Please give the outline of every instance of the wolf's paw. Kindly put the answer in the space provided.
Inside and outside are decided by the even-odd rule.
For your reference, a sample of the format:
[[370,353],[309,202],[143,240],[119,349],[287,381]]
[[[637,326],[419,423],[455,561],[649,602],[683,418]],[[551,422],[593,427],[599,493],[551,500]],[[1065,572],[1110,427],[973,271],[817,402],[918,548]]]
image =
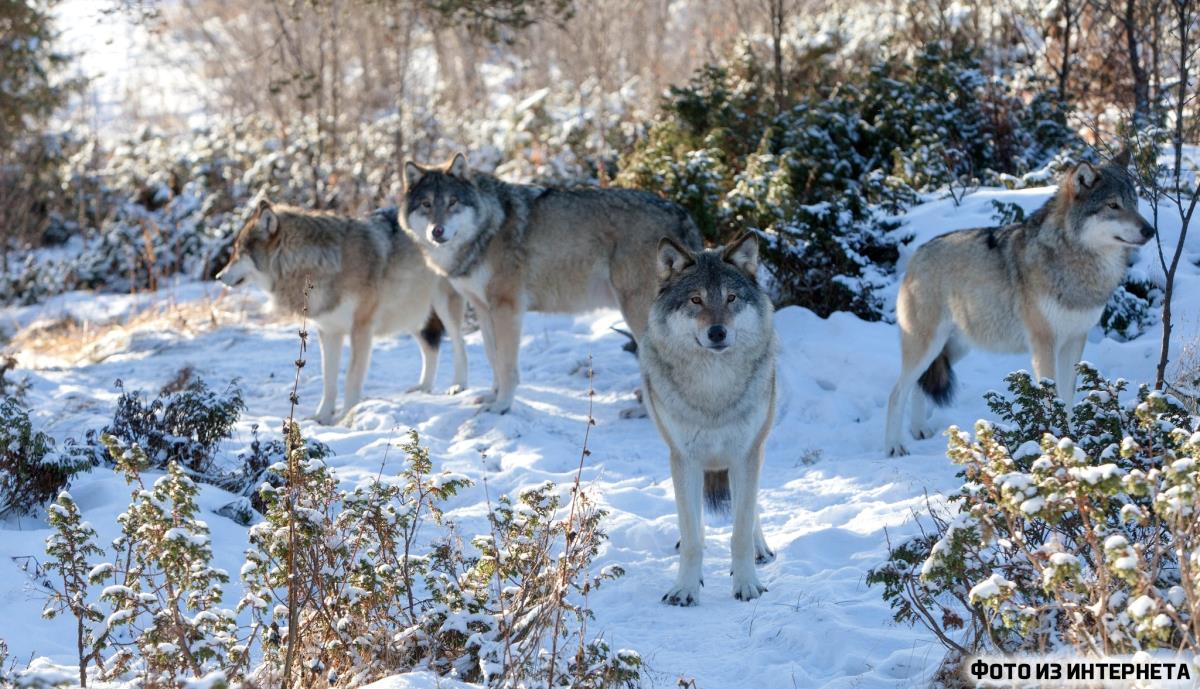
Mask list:
[[755,575],[752,572],[749,576],[735,576],[733,582],[733,595],[735,599],[745,601],[753,600],[759,597],[769,590],[760,583]]
[[680,585],[678,583],[662,597],[662,602],[672,605],[683,607],[690,607],[698,604],[699,596],[698,586],[692,585]]
[[487,393],[482,394],[473,399],[473,404],[485,405],[489,405],[495,402],[497,397],[497,392],[494,390]]
[[910,453],[902,444],[894,443],[887,448],[887,456],[892,457],[899,457],[906,456]]
[[764,565],[774,561],[776,557],[776,553],[764,545],[762,546],[756,546],[755,565]]
[[935,432],[933,428],[927,425],[919,425],[911,427],[911,432],[914,438],[918,440],[925,440],[934,437]]
[[328,426],[334,424],[334,419],[335,415],[333,410],[331,409],[327,411],[320,410],[309,418],[319,425]]
[[447,388],[444,394],[449,395],[456,395],[462,392],[466,389],[466,386],[462,384],[454,384]]
[[504,415],[511,409],[511,401],[495,400],[484,406],[484,411],[495,414]]
[[619,417],[623,419],[631,419],[646,418],[648,415],[647,411],[644,405],[639,404],[638,406],[622,409],[619,413]]
[[410,393],[421,392],[427,393],[431,391],[431,385],[419,384],[406,389],[406,393]]

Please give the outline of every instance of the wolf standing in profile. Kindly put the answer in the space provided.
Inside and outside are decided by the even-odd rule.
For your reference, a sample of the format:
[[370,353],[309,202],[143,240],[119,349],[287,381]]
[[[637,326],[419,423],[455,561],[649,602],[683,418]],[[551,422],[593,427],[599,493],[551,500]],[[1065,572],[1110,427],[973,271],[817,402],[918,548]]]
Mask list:
[[461,152],[445,165],[425,166],[410,162],[405,165],[403,225],[423,248],[428,264],[470,301],[478,316],[494,378],[493,393],[483,398],[489,412],[504,413],[511,407],[518,380],[518,353],[523,315],[526,310],[560,313],[574,313],[607,306],[618,306],[636,341],[643,334],[654,291],[655,250],[660,237],[667,234],[689,248],[701,248],[699,231],[683,208],[652,194],[628,189],[558,189],[502,182],[494,176],[470,170]]
[[950,401],[953,385],[951,366],[967,352],[970,345],[997,352],[1031,351],[1035,376],[1057,380],[1060,397],[1070,405],[1076,386],[1075,365],[1080,361],[1087,333],[1097,322],[1106,303],[1123,278],[1133,251],[1154,237],[1154,229],[1138,212],[1135,185],[1126,171],[1128,152],[1121,152],[1111,164],[1100,167],[1081,162],[1064,179],[1054,197],[1025,221],[1000,228],[962,230],[939,236],[917,249],[910,262],[897,297],[897,321],[901,332],[902,371],[889,397],[885,442],[889,456],[908,454],[899,432],[907,400],[912,399],[911,432],[918,439],[931,437],[933,431],[927,426],[925,395],[939,405]]
[[667,237],[660,241],[657,263],[659,286],[639,352],[646,405],[668,447],[680,529],[680,563],[676,583],[662,598],[667,604],[686,606],[696,604],[702,579],[703,528],[702,493],[711,509],[724,510],[732,494],[734,520],[731,551],[734,598],[752,600],[766,591],[755,574],[755,564],[769,561],[773,556],[763,537],[757,510],[757,494],[766,438],[773,422],[776,392],[775,375],[776,343],[771,302],[757,285],[758,239],[748,234],[724,248],[695,252]]
[[[249,279],[270,294],[276,310],[298,315],[305,309],[318,328],[322,359],[323,395],[314,418],[321,424],[333,423],[343,339],[349,334],[351,350],[345,385],[345,411],[349,411],[360,399],[369,362],[373,335],[400,332],[414,334],[422,355],[422,375],[414,390],[430,391],[434,382],[439,344],[444,331],[449,333],[453,344],[455,373],[451,394],[466,386],[467,364],[461,329],[464,303],[450,285],[427,269],[420,251],[399,227],[396,209],[380,210],[361,220],[328,213],[278,206],[262,201],[235,240],[229,263],[216,277],[231,288]],[[312,288],[305,301],[306,284],[311,282]]]

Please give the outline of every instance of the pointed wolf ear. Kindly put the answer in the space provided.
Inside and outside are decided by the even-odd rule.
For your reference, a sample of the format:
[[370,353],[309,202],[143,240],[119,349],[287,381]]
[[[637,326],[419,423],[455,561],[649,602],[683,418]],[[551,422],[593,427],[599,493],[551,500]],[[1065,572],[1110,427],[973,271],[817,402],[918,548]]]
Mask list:
[[724,249],[721,256],[724,261],[733,265],[752,278],[756,278],[758,265],[759,245],[757,236],[750,231],[744,233]]
[[688,249],[669,237],[663,237],[659,241],[657,259],[657,268],[659,279],[665,281],[695,262],[694,254]]
[[468,176],[469,170],[466,158],[464,154],[459,151],[454,157],[447,168],[447,172],[452,176],[464,179]]
[[411,160],[405,162],[403,170],[403,185],[405,190],[409,190],[420,181],[425,172],[421,167]]
[[1112,163],[1122,168],[1127,167],[1131,161],[1131,152],[1128,145],[1123,145],[1119,151],[1114,157]]
[[269,201],[264,199],[260,201],[256,210],[257,220],[257,225],[260,231],[268,237],[272,236],[278,231],[279,225],[278,217],[274,211],[272,205]]
[[1081,162],[1075,168],[1071,174],[1071,180],[1077,188],[1089,189],[1095,184],[1098,174],[1094,167],[1090,164],[1086,162]]

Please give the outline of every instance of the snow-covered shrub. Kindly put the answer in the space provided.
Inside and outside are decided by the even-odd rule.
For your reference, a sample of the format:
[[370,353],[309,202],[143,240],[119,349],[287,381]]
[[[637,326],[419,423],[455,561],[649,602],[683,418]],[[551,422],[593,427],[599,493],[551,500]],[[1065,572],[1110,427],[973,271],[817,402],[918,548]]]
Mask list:
[[948,191],[957,199],[971,186],[1015,179],[1079,140],[1068,129],[1053,94],[1036,94],[1030,104],[1015,95],[1005,80],[985,77],[974,54],[932,43],[916,55],[881,60],[860,75],[849,75],[841,81],[796,87],[784,109],[775,113],[770,83],[750,50],[731,65],[705,67],[688,86],[673,88],[665,100],[661,117],[622,160],[618,183],[659,191],[689,210],[709,241],[723,242],[750,228],[765,238],[764,263],[776,303],[803,305],[822,315],[841,309],[869,318],[882,316],[882,301],[874,294],[898,258],[893,216],[919,200],[925,193]]
[[1121,401],[1127,382],[1106,380],[1088,365],[1080,364],[1084,399],[1072,409],[1073,438],[1066,436],[1067,416],[1051,385],[1038,385],[1025,373],[1009,375],[1009,395],[991,393],[989,403],[1000,423],[977,422],[974,435],[950,428],[948,457],[962,467],[963,487],[951,499],[955,511],[934,510],[929,519],[933,529],[892,548],[888,562],[868,574],[868,583],[881,584],[898,621],[925,624],[949,647],[957,651],[1048,652],[1058,650],[1115,655],[1155,649],[1200,650],[1196,627],[1200,604],[1194,594],[1200,584],[1200,463],[1200,423],[1173,399],[1142,386],[1132,401]]
[[1126,280],[1121,284],[1110,298],[1101,316],[1100,325],[1108,335],[1122,341],[1132,340],[1143,334],[1160,320],[1158,308],[1162,299],[1162,291],[1158,285],[1150,281],[1127,276]]
[[106,444],[99,443],[99,436],[109,435],[128,445],[137,445],[147,454],[154,468],[162,469],[172,462],[179,463],[195,476],[203,477],[209,475],[218,445],[232,435],[233,428],[245,407],[241,392],[234,381],[222,391],[210,390],[201,378],[191,379],[181,390],[173,392],[164,391],[148,401],[140,391],[126,391],[121,380],[116,385],[121,391],[112,422],[99,433],[88,432],[88,441],[103,459],[115,461],[114,457],[105,454]]
[[[283,484],[283,478],[271,468],[288,459],[284,442],[278,438],[271,438],[265,441],[260,437],[258,424],[251,426],[251,442],[246,451],[239,454],[233,470],[213,478],[212,483],[232,493],[241,495],[245,501],[243,505],[260,514],[265,514],[267,510],[260,487],[265,483],[278,487]],[[309,438],[303,438],[304,452],[308,460],[321,461],[331,456],[333,452],[325,443]],[[253,517],[253,513],[242,512],[246,525]]]
[[77,453],[58,451],[52,438],[34,429],[27,411],[16,398],[5,395],[0,398],[0,516],[28,513],[49,501],[65,488],[73,476],[92,467],[91,461]]
[[996,226],[1000,227],[1016,223],[1021,223],[1025,221],[1025,213],[1023,207],[1019,204],[1012,202],[1006,202],[993,199],[990,203],[994,209],[993,218]]
[[491,533],[472,539],[478,555],[465,556],[451,540],[433,551],[428,582],[436,605],[421,625],[442,653],[437,667],[489,686],[515,686],[523,680],[535,679],[537,685],[592,688],[637,686],[642,659],[633,651],[614,651],[601,639],[585,639],[586,623],[593,615],[584,605],[572,600],[572,595],[585,600],[589,591],[624,573],[618,566],[592,572],[592,563],[607,537],[600,524],[605,514],[578,488],[567,520],[559,516],[561,505],[556,486],[548,484],[522,492],[515,501],[504,495],[490,513]]
[[96,624],[105,618],[99,606],[87,599],[92,569],[90,558],[103,555],[103,550],[96,544],[97,534],[93,527],[81,517],[78,507],[69,493],[62,491],[48,510],[48,522],[55,532],[46,540],[46,552],[50,559],[46,565],[46,571],[57,575],[57,580],[48,582],[49,596],[42,613],[45,618],[52,619],[63,613],[69,613],[76,620],[76,643],[80,687],[87,687],[87,667],[96,657]]
[[245,591],[237,609],[249,609],[263,638],[263,661],[252,673],[255,682],[280,687],[291,662],[290,686],[317,687],[356,686],[411,667],[435,651],[410,631],[427,606],[418,586],[428,566],[428,558],[418,554],[417,534],[425,521],[441,522],[440,504],[469,482],[447,473],[432,475],[427,452],[417,444],[415,433],[404,447],[409,463],[398,480],[377,479],[352,491],[345,491],[322,460],[308,455],[296,423],[285,428],[288,457],[271,468],[282,480],[279,488],[265,483],[261,489],[266,507],[265,519],[250,530],[250,545],[241,574]]
[[31,384],[27,375],[17,380],[9,376],[15,370],[18,362],[15,356],[7,355],[0,355],[0,396],[13,398],[18,404],[24,404],[26,395]]
[[[492,515],[493,534],[474,538],[475,554],[467,554],[455,531],[442,521],[442,503],[471,483],[448,472],[432,473],[432,462],[413,431],[404,446],[406,468],[395,478],[373,480],[352,490],[343,490],[325,464],[299,449],[271,469],[286,480],[277,488],[266,484],[262,489],[267,506],[265,520],[252,528],[242,576],[246,592],[237,607],[250,610],[254,620],[250,636],[263,639],[262,663],[250,672],[249,680],[264,685],[283,686],[291,646],[291,687],[351,687],[418,666],[495,686],[514,686],[538,677],[544,682],[552,665],[556,667],[554,685],[602,688],[628,686],[638,677],[639,660],[630,652],[613,653],[599,640],[583,641],[582,621],[591,614],[576,599],[603,579],[620,574],[615,571],[589,578],[587,571],[604,537],[598,525],[602,515],[581,497],[574,518],[557,516],[561,505],[549,486],[525,494],[517,506],[504,497]],[[297,425],[287,430],[289,447],[303,448]],[[555,624],[560,611],[576,622]],[[447,530],[431,539],[425,529]]]
[[118,518],[122,533],[112,544],[113,561],[98,564],[88,573],[91,584],[103,587],[100,597],[108,612],[93,644],[97,651],[111,651],[100,664],[103,677],[115,679],[135,672],[149,686],[176,687],[186,679],[199,679],[237,662],[245,649],[239,638],[235,612],[221,606],[224,584],[229,581],[228,573],[211,565],[213,554],[207,524],[198,518],[197,487],[175,460],[167,464],[166,473],[148,486],[141,475],[153,463],[138,446],[128,447],[109,435],[102,438],[118,470],[132,487],[130,506]]

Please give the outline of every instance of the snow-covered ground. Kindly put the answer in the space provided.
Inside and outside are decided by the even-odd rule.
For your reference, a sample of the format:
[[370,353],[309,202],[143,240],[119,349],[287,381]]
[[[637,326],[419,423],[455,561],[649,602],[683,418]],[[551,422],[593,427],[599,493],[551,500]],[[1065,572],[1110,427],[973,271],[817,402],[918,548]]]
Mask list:
[[[882,439],[887,394],[899,368],[896,327],[839,314],[823,320],[802,308],[780,310],[779,411],[767,448],[760,500],[765,535],[779,556],[759,573],[769,592],[755,602],[736,602],[728,590],[730,523],[722,520],[706,528],[705,581],[699,607],[678,609],[658,602],[674,577],[677,528],[666,450],[649,419],[620,420],[638,382],[637,361],[620,347],[626,339],[609,329],[621,319],[614,311],[572,316],[530,315],[525,321],[517,402],[505,417],[481,413],[469,400],[491,381],[479,334],[468,337],[472,390],[457,396],[401,393],[419,377],[419,350],[409,338],[384,338],[376,347],[364,401],[348,427],[305,426],[305,433],[326,443],[338,454],[331,462],[347,485],[398,469],[398,453],[384,450],[415,426],[439,467],[466,474],[477,483],[452,501],[448,516],[467,534],[486,530],[483,486],[493,495],[552,480],[567,485],[577,465],[587,417],[589,356],[594,370],[596,428],[592,429],[583,480],[608,511],[609,542],[599,564],[620,564],[628,573],[590,596],[597,618],[588,631],[603,634],[613,647],[637,649],[647,665],[647,686],[673,687],[679,678],[694,679],[699,689],[925,686],[943,656],[942,647],[924,630],[895,625],[878,591],[864,585],[865,572],[886,558],[886,543],[912,534],[911,512],[923,509],[926,498],[956,489],[955,468],[944,456],[944,438],[909,443],[912,457],[886,459]],[[61,366],[40,360],[29,397],[36,423],[61,439],[109,421],[118,378],[130,389],[156,390],[187,364],[214,387],[238,377],[249,407],[229,448],[231,455],[248,443],[252,423],[272,433],[286,414],[297,342],[295,324],[250,318],[192,336],[165,327],[131,336],[98,364]],[[41,621],[37,581],[21,570],[26,555],[42,559],[47,525],[28,518],[0,524],[0,634],[17,660],[42,655],[68,663],[73,653],[69,621]],[[901,267],[916,245],[945,230],[992,224],[992,198],[1017,202],[1032,212],[1051,190],[1017,191],[979,190],[958,207],[945,199],[915,207],[904,220],[918,239],[905,249]],[[1030,367],[1027,357],[976,353],[959,364],[960,395],[953,407],[934,411],[936,426],[968,425],[988,414],[981,395],[1000,386],[1007,371]],[[1104,373],[1137,381],[1152,379],[1160,331],[1156,327],[1136,341],[1119,343],[1094,330],[1083,355]],[[128,489],[116,475],[102,467],[76,480],[70,492],[106,542],[116,535],[115,517],[127,504]],[[67,311],[84,318],[111,318],[152,297],[94,297],[75,293],[38,308],[0,311],[0,328]],[[1200,335],[1199,240],[1191,242],[1181,271],[1175,347]],[[210,513],[218,567],[239,571],[247,530]],[[216,297],[218,286],[190,284],[152,298],[187,303]],[[313,351],[299,392],[310,413],[319,398],[320,378]],[[1136,271],[1161,280],[1153,245],[1143,249]],[[213,510],[232,498],[206,485],[199,500]],[[433,687],[432,677],[417,674],[380,686]],[[444,388],[452,377],[447,352],[437,382]],[[1176,232],[1168,219],[1162,232],[1169,243]]]

